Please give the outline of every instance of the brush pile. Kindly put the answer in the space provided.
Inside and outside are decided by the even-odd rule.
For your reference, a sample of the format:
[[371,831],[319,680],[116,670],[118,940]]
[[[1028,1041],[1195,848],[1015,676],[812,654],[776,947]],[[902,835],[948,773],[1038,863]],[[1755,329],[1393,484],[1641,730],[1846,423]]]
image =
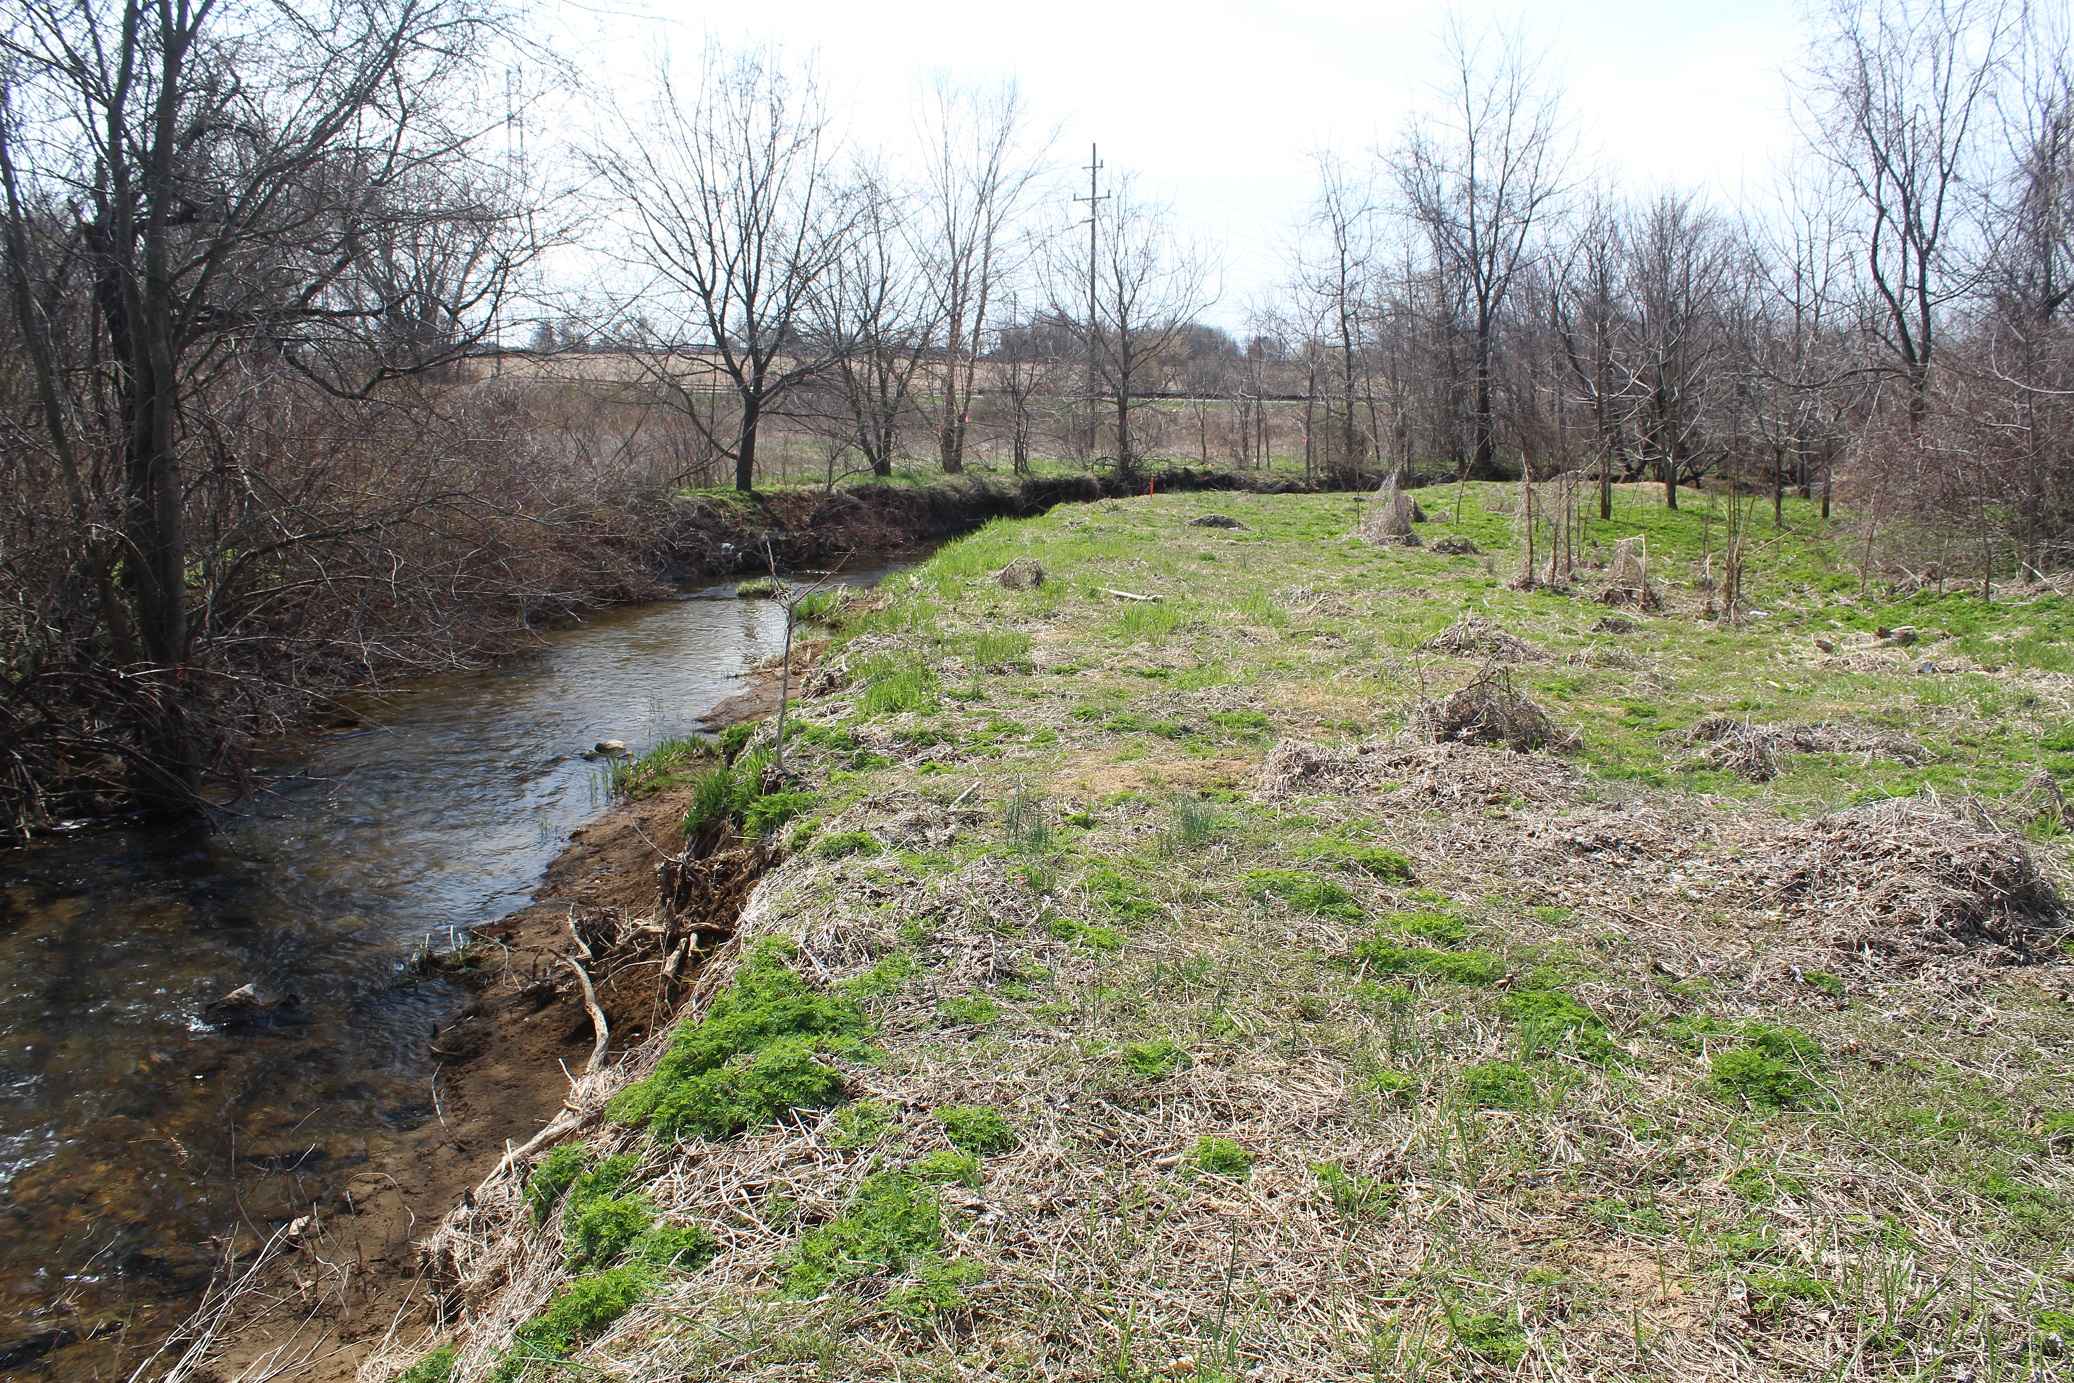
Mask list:
[[1840,956],[1912,971],[1934,957],[1984,950],[1999,963],[2027,963],[2043,958],[2065,921],[2063,901],[2019,838],[1957,814],[1930,797],[1884,800],[1802,822],[1788,822],[1743,857],[1742,875],[1795,921],[1806,924]]
[[1444,652],[1457,657],[1482,658],[1494,663],[1515,664],[1546,659],[1549,655],[1532,644],[1511,634],[1495,622],[1472,615],[1464,617],[1421,645],[1422,649]]
[[1549,748],[1572,748],[1575,738],[1560,731],[1543,709],[1513,687],[1509,670],[1498,668],[1488,669],[1475,680],[1438,701],[1424,701],[1413,713],[1409,729],[1414,736],[1432,743],[1467,743],[1499,746],[1522,754]]

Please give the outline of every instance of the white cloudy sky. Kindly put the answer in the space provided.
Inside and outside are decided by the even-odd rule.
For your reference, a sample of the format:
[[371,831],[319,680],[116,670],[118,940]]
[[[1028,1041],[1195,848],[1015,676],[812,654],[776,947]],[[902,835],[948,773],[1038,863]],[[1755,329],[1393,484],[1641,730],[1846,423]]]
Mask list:
[[[786,0],[753,9],[705,0],[599,0],[558,9],[559,46],[614,84],[639,83],[662,51],[692,60],[706,41],[772,43],[817,62],[829,95],[855,136],[889,145],[910,137],[912,98],[920,74],[942,68],[967,81],[1014,74],[1042,124],[1059,126],[1057,196],[1068,196],[1064,175],[1096,140],[1110,169],[1135,169],[1142,188],[1168,197],[1183,228],[1225,247],[1224,299],[1211,318],[1237,324],[1247,296],[1280,280],[1287,237],[1311,192],[1310,151],[1329,145],[1351,155],[1388,143],[1431,81],[1445,5],[1427,0],[1286,0],[1272,5],[1210,0],[1055,0],[1002,6],[981,0]],[[1528,25],[1570,93],[1586,157],[1617,169],[1632,186],[1669,182],[1704,187],[1728,206],[1759,189],[1792,146],[1785,77],[1805,33],[1801,0],[1592,0],[1536,6]],[[1471,24],[1519,22],[1519,7],[1468,0],[1453,7]]]

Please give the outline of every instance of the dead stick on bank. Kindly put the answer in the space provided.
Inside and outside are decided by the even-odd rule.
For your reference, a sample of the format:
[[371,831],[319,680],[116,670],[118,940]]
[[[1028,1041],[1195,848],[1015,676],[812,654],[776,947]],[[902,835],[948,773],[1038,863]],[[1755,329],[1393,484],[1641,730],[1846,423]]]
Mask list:
[[596,1074],[602,1067],[609,1042],[610,1032],[606,1017],[597,999],[593,984],[585,968],[572,958],[562,957],[562,961],[574,972],[582,988],[584,998],[594,1029],[595,1039],[592,1053],[586,1068],[586,1075]]

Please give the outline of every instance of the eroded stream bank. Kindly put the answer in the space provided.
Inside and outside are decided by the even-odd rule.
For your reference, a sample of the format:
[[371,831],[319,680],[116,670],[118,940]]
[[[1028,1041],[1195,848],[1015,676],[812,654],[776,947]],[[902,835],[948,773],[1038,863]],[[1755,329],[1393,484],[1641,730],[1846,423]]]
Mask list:
[[[243,1248],[313,1209],[324,1223],[350,1205],[347,1257],[366,1276],[471,1184],[507,1132],[551,1117],[567,1084],[558,1061],[587,1055],[590,1033],[580,1005],[567,1009],[544,972],[527,1022],[489,1042],[489,1019],[456,1022],[475,999],[464,976],[413,973],[412,954],[513,914],[538,890],[546,908],[580,877],[591,901],[608,901],[618,878],[650,895],[655,886],[637,812],[570,846],[605,809],[599,769],[579,752],[608,737],[638,748],[690,730],[782,643],[782,612],[722,586],[608,614],[546,637],[536,654],[495,671],[364,704],[365,723],[309,741],[275,767],[294,775],[222,831],[137,824],[50,837],[6,858],[0,889],[0,1373],[27,1378],[120,1378],[188,1311],[234,1240]],[[248,982],[287,1006],[263,1023],[209,1022],[210,1002]],[[519,944],[509,963],[553,970],[525,947],[518,918],[498,928]],[[844,580],[869,582],[889,567],[854,563]]]

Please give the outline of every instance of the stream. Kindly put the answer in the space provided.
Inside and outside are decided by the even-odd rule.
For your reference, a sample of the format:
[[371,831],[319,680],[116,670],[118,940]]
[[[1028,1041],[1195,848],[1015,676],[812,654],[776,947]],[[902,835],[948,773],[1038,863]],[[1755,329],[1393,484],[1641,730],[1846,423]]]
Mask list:
[[[784,613],[772,600],[738,600],[729,584],[603,613],[581,625],[544,634],[537,649],[492,671],[353,703],[363,727],[304,738],[264,768],[279,780],[223,823],[132,823],[54,834],[0,855],[0,1376],[115,1380],[192,1306],[221,1257],[211,1237],[270,1222],[380,1152],[386,1136],[433,1118],[426,1033],[466,1002],[466,992],[442,979],[414,979],[406,962],[419,946],[449,947],[467,930],[523,906],[572,831],[605,811],[600,766],[580,757],[597,740],[621,739],[635,751],[690,732],[753,664],[782,646]],[[219,1031],[204,1020],[205,1006],[244,984],[302,999],[297,1021],[254,1031]],[[844,576],[865,585],[906,562]]]

